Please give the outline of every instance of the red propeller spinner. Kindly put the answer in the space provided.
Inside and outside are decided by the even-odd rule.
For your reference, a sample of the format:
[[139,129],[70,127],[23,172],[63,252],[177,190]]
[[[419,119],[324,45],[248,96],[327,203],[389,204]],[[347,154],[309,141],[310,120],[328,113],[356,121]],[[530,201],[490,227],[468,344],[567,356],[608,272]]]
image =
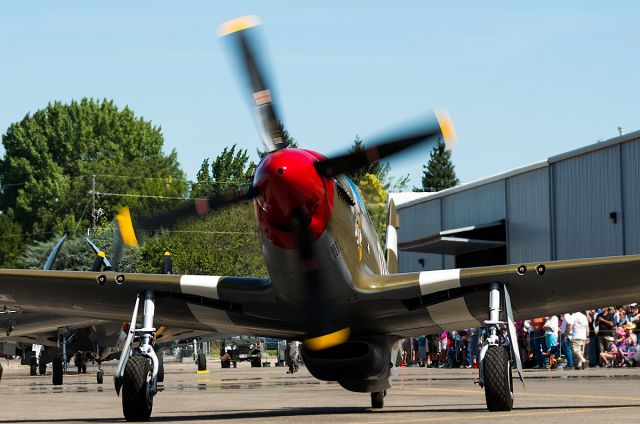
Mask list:
[[293,249],[297,247],[293,226],[296,210],[301,211],[312,242],[316,241],[326,229],[333,210],[334,183],[332,178],[325,178],[318,174],[314,165],[318,161],[326,158],[318,153],[309,150],[299,149],[283,149],[270,153],[259,165],[254,176],[254,186],[258,192],[256,213],[260,227],[270,241],[277,246],[288,249]]

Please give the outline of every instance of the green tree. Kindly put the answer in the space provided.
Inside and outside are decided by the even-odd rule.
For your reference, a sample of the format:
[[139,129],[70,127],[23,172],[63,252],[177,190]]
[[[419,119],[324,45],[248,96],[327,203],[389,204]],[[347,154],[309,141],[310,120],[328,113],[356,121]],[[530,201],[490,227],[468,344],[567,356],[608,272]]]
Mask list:
[[252,202],[244,202],[212,213],[200,219],[186,221],[151,238],[145,239],[136,268],[137,272],[160,272],[162,268],[162,255],[167,250],[172,252],[174,273],[186,274],[232,275],[245,276],[266,276],[267,273],[256,229]]
[[[356,170],[354,170],[347,174],[351,180],[358,185],[364,178],[366,174],[374,175],[383,184],[386,191],[395,191],[393,192],[403,191],[408,187],[409,177],[408,175],[396,178],[390,176],[391,166],[389,162],[376,161],[371,163],[364,167]],[[350,153],[362,151],[366,149],[363,139],[358,135],[356,135],[352,145],[348,150]]]
[[[284,127],[284,126],[281,122],[280,125],[280,130],[281,128],[282,137],[287,146],[287,148],[297,148],[299,147],[297,142],[289,133]],[[267,152],[268,151],[264,150],[257,149],[257,152],[260,159],[264,158],[265,155],[266,157]]]
[[451,152],[447,149],[443,140],[439,139],[430,154],[430,158],[427,164],[423,166],[422,188],[414,188],[414,191],[436,192],[448,188],[456,186],[459,182],[456,176],[453,164],[451,160]]
[[191,197],[204,197],[251,184],[256,165],[250,161],[246,149],[236,151],[235,143],[231,148],[225,147],[223,151],[209,164],[209,158],[204,160],[197,174],[196,179],[191,188]]
[[[82,235],[66,239],[53,265],[54,270],[65,270],[86,271],[90,270],[95,258],[95,255]],[[57,235],[45,241],[35,241],[27,245],[18,257],[16,263],[19,268],[42,269],[54,245],[60,240]],[[90,236],[91,241],[106,254],[107,259],[113,262],[113,246],[115,233],[113,224],[100,226]],[[119,272],[136,272],[142,253],[140,249],[130,249],[125,246],[120,259],[116,265]],[[161,255],[157,260],[159,264],[163,263]]]
[[22,229],[19,224],[16,223],[13,217],[13,211],[8,211],[10,212],[0,214],[0,264],[5,267],[15,267],[17,264],[17,259],[22,249],[23,245]]
[[206,197],[211,195],[214,190],[213,178],[211,177],[209,160],[208,158],[203,161],[199,170],[196,175],[196,181],[192,184],[190,197]]
[[365,174],[358,187],[366,206],[369,215],[377,233],[380,239],[384,242],[386,226],[386,206],[387,192],[382,182],[373,174]]
[[109,220],[120,206],[127,205],[144,210],[168,207],[166,199],[157,197],[183,197],[186,189],[184,175],[178,164],[176,152],[162,153],[163,138],[160,128],[138,117],[127,107],[119,111],[112,101],[104,100],[83,99],[66,104],[55,102],[11,125],[2,137],[6,155],[0,162],[0,210],[6,213],[13,210],[16,221],[27,234],[71,231],[80,224],[87,225],[91,220],[88,209],[93,176],[96,176],[96,208],[102,220]]
[[[263,276],[267,275],[260,243],[257,234],[252,202],[247,201],[211,213],[201,218],[183,220],[173,227],[146,238],[140,252],[135,268],[140,272],[160,272],[162,268],[162,255],[167,250],[172,252],[174,272],[179,273],[223,275],[244,275]],[[251,183],[255,166],[249,159],[246,150],[237,150],[235,145],[225,149],[212,160],[205,159],[191,189],[191,197],[207,196]]]
[[[357,169],[352,171],[347,174],[354,183],[359,184],[363,179],[366,174],[370,174],[376,176],[377,179],[382,182],[386,181],[388,175],[390,171],[390,164],[387,162],[375,161],[362,168]],[[359,152],[365,150],[364,140],[357,134],[356,135],[351,146],[348,150],[349,153]]]

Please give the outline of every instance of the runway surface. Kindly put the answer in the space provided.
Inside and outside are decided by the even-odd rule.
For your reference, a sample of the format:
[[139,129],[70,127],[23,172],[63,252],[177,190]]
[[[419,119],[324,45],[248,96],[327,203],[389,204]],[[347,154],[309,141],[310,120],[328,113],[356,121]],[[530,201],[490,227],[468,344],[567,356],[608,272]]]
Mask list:
[[[506,423],[572,422],[589,423],[614,421],[619,422],[635,422],[640,412],[640,369],[599,369],[584,371],[546,370],[525,372],[526,391],[517,381],[514,411],[506,413],[490,413],[485,410],[484,392],[473,383],[478,370],[409,368],[401,368],[381,410],[371,410],[369,395],[347,392],[336,384],[319,382],[309,375],[303,367],[296,375],[287,375],[284,368],[250,368],[245,362],[236,369],[220,369],[217,362],[209,361],[209,374],[197,374],[193,362],[166,364],[165,382],[160,393],[155,397],[152,421],[189,423],[222,422],[245,423],[373,423],[378,424],[462,421]],[[107,374],[103,385],[96,384],[94,367],[85,375],[66,375],[63,387],[51,385],[50,367],[46,376],[28,377],[28,367],[2,361],[5,371],[0,386],[0,422],[22,423],[39,422],[122,422],[121,401],[115,394],[112,381],[113,365],[105,368]]]

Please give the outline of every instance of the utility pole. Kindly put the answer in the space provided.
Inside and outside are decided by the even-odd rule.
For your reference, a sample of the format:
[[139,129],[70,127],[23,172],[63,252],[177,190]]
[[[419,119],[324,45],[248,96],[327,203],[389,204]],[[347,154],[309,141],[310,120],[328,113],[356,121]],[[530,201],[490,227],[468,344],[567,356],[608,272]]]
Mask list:
[[91,193],[92,199],[91,197],[92,207],[91,211],[92,221],[92,230],[95,230],[96,226],[96,221],[95,200],[95,196],[96,192],[95,191],[96,176],[94,173],[92,176],[92,186]]

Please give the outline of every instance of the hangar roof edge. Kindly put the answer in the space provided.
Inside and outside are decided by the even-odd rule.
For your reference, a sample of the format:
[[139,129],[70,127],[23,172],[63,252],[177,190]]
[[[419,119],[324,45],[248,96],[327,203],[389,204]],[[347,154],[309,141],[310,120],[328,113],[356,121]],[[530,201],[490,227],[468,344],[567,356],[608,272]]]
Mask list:
[[[422,193],[425,195],[404,202],[396,203],[396,208],[401,209],[432,200],[448,196],[452,194],[488,184],[505,179],[509,177],[546,167],[550,164],[598,150],[607,148],[617,144],[635,140],[640,140],[640,131],[636,131],[606,140],[598,142],[576,149],[560,154],[549,157],[548,159],[510,170],[491,176],[437,192],[433,193]],[[394,202],[398,201],[394,197]]]

